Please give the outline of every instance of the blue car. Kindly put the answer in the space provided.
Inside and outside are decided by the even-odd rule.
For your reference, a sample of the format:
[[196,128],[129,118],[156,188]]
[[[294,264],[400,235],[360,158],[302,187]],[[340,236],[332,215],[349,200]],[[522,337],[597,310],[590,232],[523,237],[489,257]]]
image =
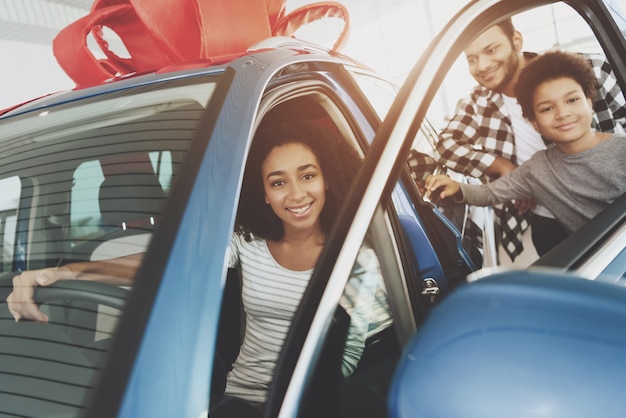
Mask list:
[[[354,61],[300,41],[278,38],[263,42],[242,56],[217,65],[190,65],[184,69],[124,78],[93,87],[50,95],[7,111],[0,120],[2,211],[2,302],[12,290],[12,279],[18,272],[145,253],[142,265],[131,287],[84,281],[65,281],[37,289],[36,300],[49,318],[48,323],[15,322],[3,303],[2,325],[2,412],[19,416],[201,416],[218,407],[218,414],[237,415],[240,399],[211,409],[223,392],[226,375],[239,349],[242,317],[237,274],[226,265],[248,150],[261,121],[309,120],[335,129],[363,155],[369,155],[373,138],[398,91],[394,85]],[[445,217],[423,200],[406,166],[401,180],[395,182],[381,201],[382,182],[370,196],[362,179],[351,196],[346,212],[369,206],[369,216],[345,215],[361,226],[348,236],[349,222],[339,220],[325,256],[302,302],[284,359],[276,373],[266,411],[300,407],[302,394],[290,395],[294,388],[304,388],[307,378],[294,370],[299,353],[321,350],[337,304],[333,296],[321,296],[326,289],[344,289],[347,272],[330,273],[333,266],[352,266],[356,249],[366,236],[380,261],[383,276],[406,284],[384,283],[389,293],[397,292],[395,325],[371,336],[359,367],[364,371],[399,355],[399,332],[406,342],[428,310],[477,267],[459,244],[459,234]],[[333,386],[321,379],[314,390],[324,392]],[[306,334],[317,327],[321,333],[312,341]],[[433,135],[426,125],[421,135]],[[385,402],[380,400],[377,407],[384,412]],[[117,281],[114,272],[107,282]]]
[[[436,142],[436,130],[425,117],[439,83],[466,41],[477,34],[486,17],[504,16],[547,3],[539,0],[516,7],[505,1],[475,1],[462,10],[421,59],[402,89],[347,57],[295,39],[271,38],[236,57],[117,78],[99,85],[53,94],[5,111],[0,118],[0,300],[4,301],[13,289],[12,278],[21,272],[144,254],[131,286],[122,285],[114,270],[103,281],[67,280],[36,288],[35,300],[48,317],[48,323],[15,321],[4,303],[0,305],[0,415],[38,417],[175,417],[414,416],[419,396],[442,396],[425,416],[452,416],[440,405],[450,401],[435,372],[448,375],[447,365],[424,367],[411,360],[439,327],[446,309],[458,309],[460,317],[448,314],[443,321],[471,321],[474,310],[453,308],[468,290],[488,281],[482,249],[468,246],[456,223],[444,215],[444,208],[424,199],[406,160],[412,147],[428,153]],[[228,268],[228,253],[240,202],[244,170],[257,128],[263,123],[297,120],[318,123],[341,134],[364,158],[332,229],[282,345],[263,409],[235,396],[222,396],[245,329],[237,270]],[[603,281],[624,277],[624,198],[534,264],[549,269],[549,279],[574,292],[598,285],[620,292],[619,286],[562,277],[567,272]],[[388,326],[367,337],[355,372],[343,377],[340,361],[351,319],[339,303],[362,244],[370,246],[379,265],[391,318]],[[625,47],[598,1],[570,1],[572,7],[586,14],[623,84]],[[515,282],[530,272],[517,272],[512,279],[496,277],[497,282]],[[432,391],[421,390],[423,381],[432,377]],[[541,296],[539,291],[529,291],[528,298]]]

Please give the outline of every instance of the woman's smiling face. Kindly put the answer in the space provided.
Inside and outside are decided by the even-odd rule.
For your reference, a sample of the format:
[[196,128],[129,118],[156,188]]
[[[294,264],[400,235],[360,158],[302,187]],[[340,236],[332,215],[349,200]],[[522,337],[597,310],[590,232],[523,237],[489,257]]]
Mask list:
[[302,231],[313,228],[320,228],[319,216],[324,207],[326,190],[326,183],[318,160],[314,153],[305,145],[301,143],[290,143],[273,148],[262,164],[262,176],[265,194],[265,200],[271,207],[274,212],[283,222],[286,234],[290,231]]

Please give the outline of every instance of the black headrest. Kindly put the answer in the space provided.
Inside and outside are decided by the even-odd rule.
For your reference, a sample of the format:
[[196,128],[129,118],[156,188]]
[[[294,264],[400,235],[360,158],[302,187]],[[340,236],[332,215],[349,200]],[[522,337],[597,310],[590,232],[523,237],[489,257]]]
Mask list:
[[166,196],[159,181],[155,174],[142,172],[126,172],[106,176],[100,187],[99,202],[102,219],[105,224],[111,226],[120,226],[124,222],[129,228],[136,224],[149,225],[160,212],[162,204]]

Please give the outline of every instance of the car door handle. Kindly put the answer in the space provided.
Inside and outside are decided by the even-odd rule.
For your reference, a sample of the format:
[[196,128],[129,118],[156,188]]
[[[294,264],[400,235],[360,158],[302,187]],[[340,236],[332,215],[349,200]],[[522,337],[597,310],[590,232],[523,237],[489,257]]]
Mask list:
[[424,299],[430,304],[433,304],[437,302],[440,290],[436,281],[432,278],[425,278],[422,283],[422,287],[421,294]]

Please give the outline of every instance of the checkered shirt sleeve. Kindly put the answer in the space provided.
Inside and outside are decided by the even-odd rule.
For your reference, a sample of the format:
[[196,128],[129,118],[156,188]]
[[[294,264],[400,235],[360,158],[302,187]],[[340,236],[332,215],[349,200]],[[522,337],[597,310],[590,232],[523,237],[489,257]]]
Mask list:
[[[437,153],[440,162],[454,171],[470,176],[487,180],[485,172],[498,155],[516,163],[515,152],[514,135],[510,118],[502,112],[506,108],[500,94],[478,86],[472,92],[468,98],[460,102],[456,112],[440,135],[440,140],[437,146]],[[529,227],[528,216],[519,214],[512,202],[494,206],[497,233],[497,237],[507,255],[513,260],[523,251],[522,234]]]
[[411,149],[407,160],[410,171],[413,178],[418,183],[423,181],[429,174],[433,174],[438,165],[433,157],[426,154],[420,152],[414,149]]
[[596,96],[593,102],[594,113],[594,124],[597,129],[604,132],[617,132],[626,131],[626,101],[612,69],[609,63],[604,56],[597,54],[583,54],[589,61],[598,80],[597,91]]
[[454,115],[440,134],[440,139],[437,145],[437,155],[440,162],[454,171],[478,178],[482,177],[487,169],[494,161],[497,155],[513,161],[515,153],[513,132],[510,119],[499,110],[505,107],[500,95],[481,87],[476,87],[468,98],[461,101]]

